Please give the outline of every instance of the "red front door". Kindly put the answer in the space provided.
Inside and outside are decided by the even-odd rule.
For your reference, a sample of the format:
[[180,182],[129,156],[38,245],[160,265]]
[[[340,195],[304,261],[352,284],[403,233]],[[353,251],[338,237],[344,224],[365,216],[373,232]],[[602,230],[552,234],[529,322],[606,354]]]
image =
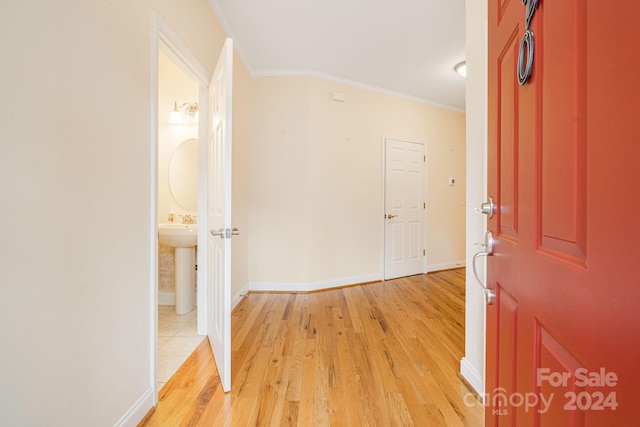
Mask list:
[[[640,426],[640,21],[640,2],[629,0],[538,0],[489,0],[489,164],[488,192],[498,205],[487,226],[494,236],[493,256],[488,257],[488,286],[496,295],[494,303],[487,306],[487,348],[486,425],[537,426]],[[520,86],[517,73],[527,78],[527,63],[533,50],[530,78]],[[533,38],[522,41],[528,24]]]

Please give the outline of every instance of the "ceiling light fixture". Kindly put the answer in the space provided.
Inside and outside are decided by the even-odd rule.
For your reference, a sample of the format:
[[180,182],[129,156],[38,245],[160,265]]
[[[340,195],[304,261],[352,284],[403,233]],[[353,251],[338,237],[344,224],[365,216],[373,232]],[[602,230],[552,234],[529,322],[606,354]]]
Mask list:
[[174,109],[170,114],[168,122],[172,124],[185,124],[185,119],[180,111],[180,110],[184,108],[184,116],[188,119],[187,123],[198,123],[198,110],[199,108],[197,102],[192,104],[193,103],[186,102],[179,106],[178,106],[177,102],[174,102]]
[[454,66],[454,70],[460,75],[463,77],[466,77],[466,61],[462,61]]

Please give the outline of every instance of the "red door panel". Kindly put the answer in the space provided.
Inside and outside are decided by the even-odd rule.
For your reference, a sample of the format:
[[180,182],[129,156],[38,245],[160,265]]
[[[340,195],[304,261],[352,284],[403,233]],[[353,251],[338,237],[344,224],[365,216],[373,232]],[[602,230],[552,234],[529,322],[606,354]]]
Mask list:
[[[533,413],[536,418],[535,425],[550,426],[579,426],[584,425],[584,411],[578,410],[577,398],[584,395],[585,388],[578,385],[564,373],[574,373],[581,369],[585,369],[561,344],[552,337],[542,325],[536,324],[535,339],[536,369],[537,375],[536,382],[539,399],[537,399],[538,405]],[[563,405],[553,402],[559,399],[564,400]],[[576,402],[571,401],[571,396],[576,396]],[[576,404],[576,410],[572,410],[572,404]],[[586,397],[580,397],[582,401]]]
[[518,215],[518,132],[518,122],[516,118],[518,113],[518,85],[516,79],[516,75],[513,71],[517,64],[517,60],[519,43],[516,28],[507,40],[498,60],[499,74],[498,84],[499,100],[497,105],[499,117],[499,132],[497,141],[498,169],[498,190],[497,199],[502,201],[502,205],[509,208],[503,209],[500,216],[499,227],[500,233],[517,241]]
[[638,20],[640,16],[640,1],[603,2],[596,0],[540,1],[529,22],[534,40],[533,68],[529,79],[522,87],[518,82],[518,62],[525,64],[529,54],[521,55],[521,42],[526,30],[526,10],[530,0],[489,0],[488,193],[498,205],[495,214],[487,224],[494,237],[493,255],[489,257],[487,283],[497,297],[487,308],[487,426],[541,425],[546,426],[637,425],[637,399],[640,394],[640,228],[640,82],[636,75],[640,69]]
[[536,104],[541,105],[541,113],[535,117],[535,128],[538,132],[536,143],[541,168],[539,177],[541,221],[540,243],[543,248],[573,258],[575,262],[584,264],[586,244],[586,96],[588,89],[586,85],[586,9],[584,0],[572,0],[557,2],[543,2],[535,15],[538,30],[535,31],[537,84]]

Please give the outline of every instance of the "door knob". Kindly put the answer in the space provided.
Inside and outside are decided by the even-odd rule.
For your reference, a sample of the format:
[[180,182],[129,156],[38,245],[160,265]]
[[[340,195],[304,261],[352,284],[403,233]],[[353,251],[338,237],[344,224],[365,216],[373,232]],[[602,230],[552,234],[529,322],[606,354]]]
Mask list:
[[210,234],[213,236],[218,236],[223,239],[225,238],[224,228],[220,228],[219,230],[215,230],[215,229],[210,230]]
[[478,282],[481,286],[483,288],[487,305],[491,305],[495,299],[495,295],[493,291],[488,288],[483,282],[479,276],[477,270],[476,263],[479,258],[484,257],[490,257],[493,253],[493,239],[491,231],[487,231],[485,234],[484,243],[480,244],[484,249],[484,250],[477,253],[473,256],[472,265],[473,274]]
[[232,237],[230,236],[236,235],[240,235],[240,232],[238,228],[234,228],[231,230],[223,228],[218,229],[220,230],[211,229],[210,232],[212,236],[218,236],[222,239],[228,239]]
[[478,213],[487,215],[490,220],[492,218],[495,211],[495,205],[491,196],[489,196],[487,202],[483,203],[482,203],[480,208],[474,208],[474,213]]
[[393,214],[390,214],[386,215],[387,220],[388,219],[392,219],[398,216],[399,215]]

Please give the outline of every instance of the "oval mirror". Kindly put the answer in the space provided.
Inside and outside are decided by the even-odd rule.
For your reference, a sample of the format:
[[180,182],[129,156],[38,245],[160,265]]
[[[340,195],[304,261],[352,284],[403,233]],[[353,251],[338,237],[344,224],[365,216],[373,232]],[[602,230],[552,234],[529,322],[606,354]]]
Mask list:
[[198,176],[198,159],[198,139],[187,139],[178,146],[171,157],[169,168],[169,184],[170,190],[176,202],[184,209],[188,211],[197,211]]

